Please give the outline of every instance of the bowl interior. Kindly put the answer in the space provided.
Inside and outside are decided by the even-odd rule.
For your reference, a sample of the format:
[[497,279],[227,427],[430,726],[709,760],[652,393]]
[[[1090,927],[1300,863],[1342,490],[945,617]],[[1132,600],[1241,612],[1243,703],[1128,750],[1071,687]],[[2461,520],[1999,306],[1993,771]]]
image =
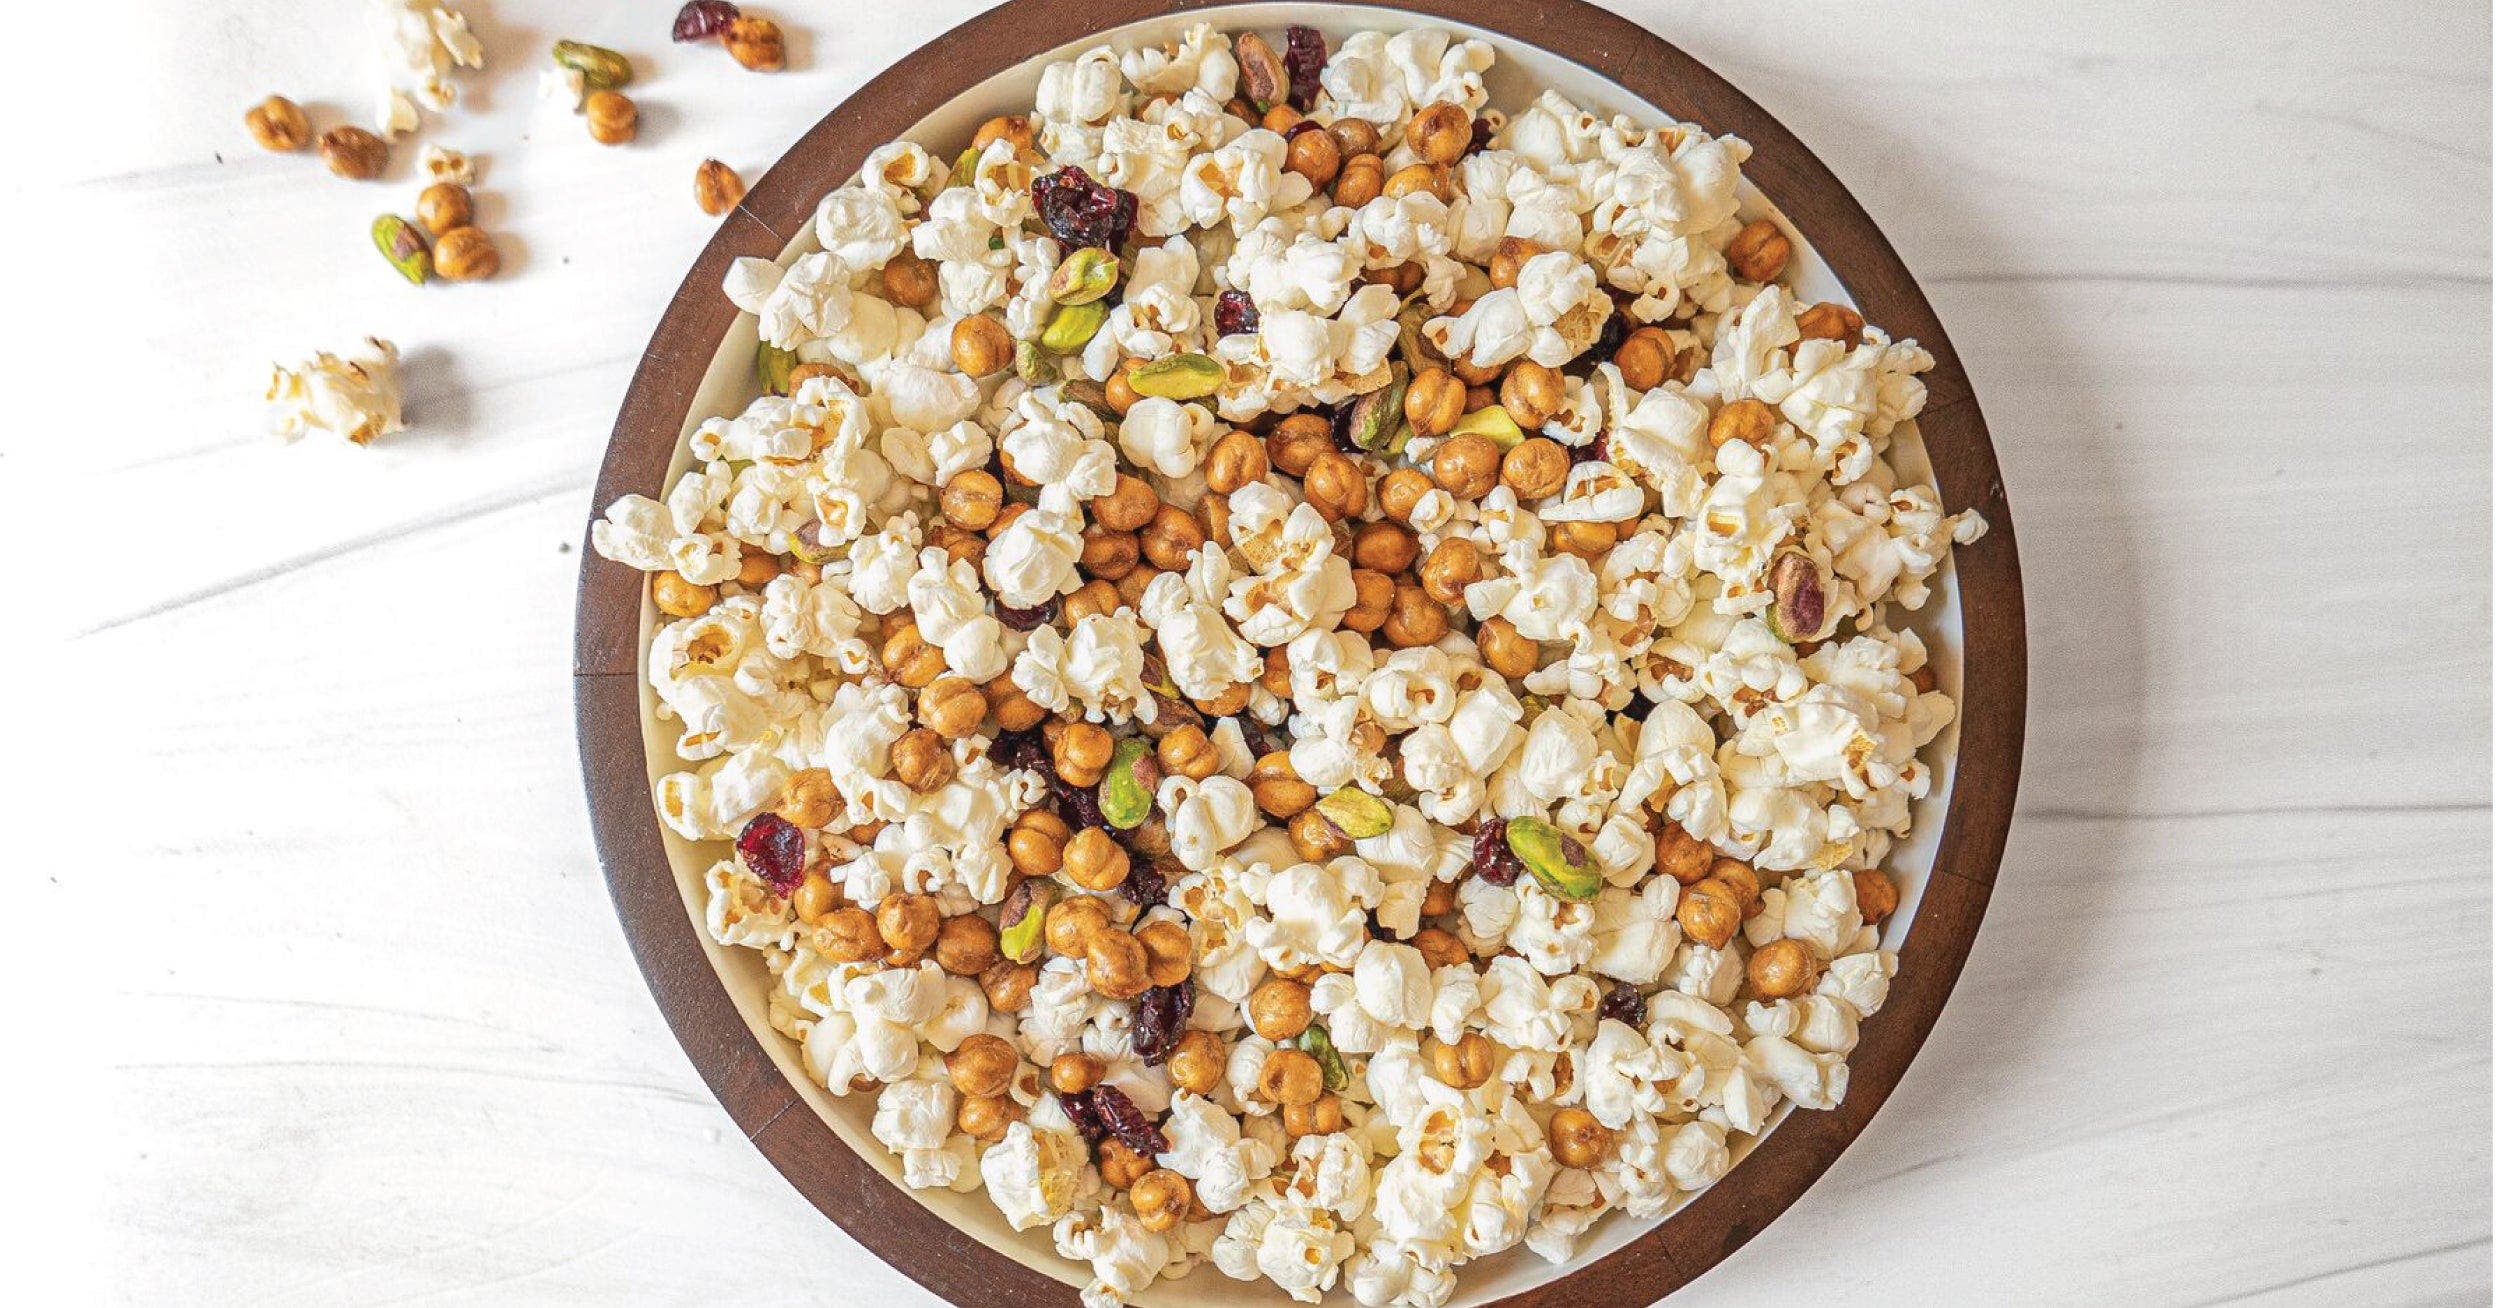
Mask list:
[[[942,158],[950,158],[981,122],[994,114],[1029,111],[1042,67],[1096,44],[1130,45],[1173,39],[1194,23],[1272,31],[1298,22],[1322,29],[1333,47],[1352,32],[1431,23],[1492,45],[1499,58],[1487,81],[1495,106],[1514,111],[1550,87],[1592,112],[1656,124],[1667,116],[1625,88],[1578,62],[1497,33],[1381,7],[1260,3],[1199,10],[1133,23],[1039,54],[959,92],[907,135]],[[808,1077],[795,1044],[772,1030],[766,1017],[771,979],[758,952],[714,943],[704,927],[703,871],[727,853],[726,842],[691,842],[663,831],[669,859],[692,929],[752,1033],[801,1096],[838,1136],[901,1189],[900,1165],[870,1134],[873,1095],[835,1096]],[[1520,1248],[1467,1264],[1451,1305],[1466,1308],[1534,1288],[1629,1242],[1658,1225],[1614,1213],[1582,1237],[1574,1263],[1554,1266]],[[1887,864],[1903,884],[1903,909],[1886,922],[1884,944],[1897,948],[1907,933],[1935,858],[1954,776],[1958,722],[1921,754],[1935,772],[1930,797],[1917,808],[1911,835],[1899,842]],[[1056,1255],[1046,1229],[1013,1232],[985,1195],[906,1189],[919,1203],[990,1248],[1073,1286],[1085,1284],[1085,1268]],[[684,440],[706,417],[737,412],[757,394],[753,366],[757,339],[754,315],[740,314],[714,356],[682,429],[668,476],[670,483],[691,464]],[[1962,653],[1959,594],[1949,558],[1936,577],[1931,604],[1906,622],[1927,641],[1943,689],[1960,694]],[[1290,1303],[1273,1285],[1235,1282],[1209,1267],[1182,1280],[1161,1282],[1138,1302],[1149,1306],[1249,1302]],[[1792,228],[1791,284],[1803,299],[1851,302],[1827,263]],[[659,719],[648,684],[641,687],[645,753],[652,781],[680,767],[671,747],[677,732]],[[1890,458],[1907,480],[1933,481],[1914,423],[1896,432]],[[1789,226],[1774,205],[1748,182],[1743,190],[1747,217],[1770,216]],[[1793,1106],[1783,1103],[1762,1135],[1737,1147],[1738,1158],[1783,1122]],[[648,651],[657,614],[645,603],[638,649]],[[782,252],[785,260],[818,248],[810,229]],[[1331,1300],[1352,1302],[1340,1289]]]

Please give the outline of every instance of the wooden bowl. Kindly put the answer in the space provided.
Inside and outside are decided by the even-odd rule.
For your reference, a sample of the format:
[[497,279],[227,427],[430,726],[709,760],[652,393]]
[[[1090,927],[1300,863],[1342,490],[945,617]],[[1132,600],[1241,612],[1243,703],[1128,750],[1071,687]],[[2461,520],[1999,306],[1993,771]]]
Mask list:
[[[1919,828],[1892,860],[1910,884],[1885,937],[1901,957],[1888,1005],[1864,1024],[1845,1101],[1832,1112],[1793,1112],[1755,1141],[1725,1177],[1656,1224],[1610,1215],[1566,1268],[1468,1266],[1453,1304],[1648,1303],[1702,1274],[1770,1223],[1818,1178],[1878,1110],[1934,1024],[1961,969],[1987,903],[2013,810],[2025,713],[2025,630],[2013,524],[1984,422],[1958,358],[1919,286],[1860,206],[1796,138],[1736,88],[1655,34],[1578,0],[1527,0],[1495,7],[1459,0],[1234,5],[1207,0],[1015,0],[958,26],[870,82],[805,134],[726,218],[671,300],[622,404],[596,490],[593,515],[623,493],[661,494],[707,386],[713,403],[753,342],[731,340],[739,315],[719,289],[734,258],[777,258],[805,233],[819,197],[851,177],[868,151],[951,113],[943,131],[961,138],[980,117],[1030,105],[963,105],[971,90],[1040,56],[1132,24],[1208,19],[1223,27],[1274,29],[1294,20],[1341,28],[1423,21],[1496,42],[1508,64],[1518,50],[1572,76],[1611,82],[1627,112],[1638,104],[1752,142],[1748,195],[1790,224],[1813,295],[1849,297],[1872,323],[1924,344],[1936,358],[1918,428],[1948,511],[1977,508],[1990,524],[1985,538],[1958,551],[1921,626],[1935,626],[1946,689],[1959,677],[1958,755],[1948,741]],[[866,1156],[836,1131],[840,1116],[762,1019],[760,1003],[701,929],[700,860],[654,818],[649,704],[640,666],[651,625],[642,573],[596,556],[585,536],[576,635],[577,722],[594,834],[616,906],[645,977],[682,1046],[739,1128],[803,1194],[860,1242],[946,1300],[963,1305],[1074,1305],[1084,1269],[1024,1244],[965,1233],[985,1199],[904,1191],[874,1145]],[[1263,1293],[1207,1271],[1156,1287],[1147,1302],[1240,1301]]]

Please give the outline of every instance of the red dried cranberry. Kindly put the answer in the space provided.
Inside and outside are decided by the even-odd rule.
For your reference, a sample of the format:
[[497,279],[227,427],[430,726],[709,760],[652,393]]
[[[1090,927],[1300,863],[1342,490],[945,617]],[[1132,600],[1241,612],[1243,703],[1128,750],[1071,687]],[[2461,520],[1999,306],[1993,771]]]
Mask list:
[[1053,793],[1059,815],[1073,830],[1089,827],[1107,828],[1094,788],[1073,785],[1058,777],[1055,770],[1050,773]]
[[750,820],[741,831],[736,841],[737,852],[750,870],[760,878],[778,895],[788,895],[801,885],[805,872],[806,838],[803,831],[777,813],[765,812]]
[[1471,124],[1471,139],[1467,149],[1467,154],[1482,150],[1490,144],[1495,132],[1494,125],[1490,119],[1483,117],[1475,117]]
[[1031,188],[1036,207],[1044,223],[1063,244],[1098,246],[1116,251],[1127,239],[1136,219],[1138,201],[1135,194],[1099,184],[1079,166],[1071,165],[1035,179]]
[[1039,731],[1001,731],[991,742],[986,751],[986,758],[1003,769],[1025,769],[1047,774],[1051,771],[1046,748]]
[[1168,1140],[1124,1092],[1111,1085],[1098,1083],[1089,1093],[1095,1110],[1110,1135],[1137,1152],[1150,1158],[1171,1150]]
[[672,40],[682,43],[716,39],[740,16],[739,7],[728,0],[690,0],[678,12],[672,28]]
[[1632,323],[1629,315],[1618,304],[1610,313],[1601,328],[1600,334],[1590,349],[1580,357],[1592,368],[1599,363],[1611,360],[1632,330]]
[[1057,1095],[1062,1112],[1089,1145],[1098,1144],[1112,1133],[1099,1108],[1092,1088],[1075,1094]]
[[1130,871],[1116,891],[1121,897],[1144,907],[1151,907],[1165,902],[1169,886],[1169,879],[1164,871],[1154,865],[1153,860],[1142,857],[1132,857]]
[[1606,433],[1602,432],[1585,445],[1566,447],[1570,462],[1575,464],[1592,461],[1602,461],[1607,458],[1608,444]]
[[1505,887],[1514,884],[1525,869],[1522,863],[1509,847],[1505,822],[1497,818],[1486,818],[1481,820],[1473,848],[1473,866],[1477,875],[1490,884]]
[[1060,610],[1060,599],[1053,595],[1038,607],[1021,609],[1001,604],[996,605],[996,617],[1002,625],[1017,631],[1032,631],[1056,619]]
[[1296,108],[1306,110],[1314,103],[1320,89],[1321,75],[1328,58],[1326,39],[1316,28],[1293,24],[1286,29],[1286,49],[1282,58],[1289,75],[1289,102]]
[[1176,1046],[1194,1010],[1195,984],[1185,980],[1180,985],[1152,987],[1140,997],[1131,1025],[1130,1035],[1133,1052],[1148,1066],[1161,1065]]
[[1599,1015],[1601,1019],[1612,1019],[1637,1029],[1642,1026],[1643,996],[1630,984],[1618,984],[1610,989],[1601,1001]]
[[1238,290],[1227,290],[1218,295],[1215,313],[1215,319],[1219,335],[1224,336],[1252,333],[1258,329],[1260,319],[1255,305],[1246,293]]

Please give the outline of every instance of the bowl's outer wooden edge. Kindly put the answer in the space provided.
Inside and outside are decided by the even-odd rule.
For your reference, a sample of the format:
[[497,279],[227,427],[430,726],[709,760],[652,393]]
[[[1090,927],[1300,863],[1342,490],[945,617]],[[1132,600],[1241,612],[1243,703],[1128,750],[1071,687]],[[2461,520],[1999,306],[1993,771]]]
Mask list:
[[[1886,1009],[1864,1025],[1844,1103],[1832,1112],[1795,1112],[1722,1180],[1650,1232],[1566,1277],[1500,1301],[1504,1308],[1656,1299],[1706,1271],[1761,1230],[1818,1179],[1879,1109],[1935,1023],[1966,959],[1990,894],[2014,809],[2027,701],[2026,634],[2015,533],[1995,454],[1967,375],[1923,291],[1861,206],[1809,150],[1749,97],[1660,36],[1580,0],[1527,0],[1493,9],[1460,0],[1377,0],[1378,5],[1491,29],[1590,67],[1676,117],[1746,138],[1755,148],[1746,172],[1830,265],[1870,320],[1925,345],[1937,359],[1920,425],[1948,511],[1977,508],[1990,524],[1986,537],[1955,552],[1965,649],[1959,756],[1936,868],[1921,898]],[[686,918],[645,783],[638,641],[644,592],[640,574],[588,549],[586,524],[576,624],[577,722],[594,838],[631,949],[677,1039],[737,1125],[802,1194],[863,1244],[949,1302],[970,1305],[1074,1304],[1073,1288],[971,1240],[885,1179],[809,1110],[743,1021]],[[736,313],[718,289],[733,258],[775,257],[811,217],[817,200],[854,173],[871,147],[902,135],[962,87],[1088,33],[1170,13],[1223,6],[1222,0],[1013,0],[946,33],[865,85],[803,136],[725,220],[673,297],[630,384],[600,473],[590,516],[624,493],[657,493],[697,390]]]

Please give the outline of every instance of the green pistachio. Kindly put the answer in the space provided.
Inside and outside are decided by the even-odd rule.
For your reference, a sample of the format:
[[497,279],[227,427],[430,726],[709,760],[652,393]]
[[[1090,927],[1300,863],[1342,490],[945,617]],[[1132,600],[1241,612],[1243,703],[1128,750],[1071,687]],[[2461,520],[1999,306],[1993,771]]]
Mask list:
[[1827,587],[1821,572],[1807,555],[1790,550],[1777,555],[1768,573],[1773,600],[1765,616],[1772,633],[1791,643],[1812,639],[1825,628]]
[[1141,737],[1132,737],[1120,742],[1099,789],[1099,806],[1106,822],[1122,831],[1140,827],[1153,812],[1154,793],[1161,780],[1160,766],[1153,756],[1151,744]]
[[1550,823],[1534,817],[1511,818],[1504,833],[1510,849],[1543,888],[1558,898],[1583,902],[1595,899],[1603,883],[1598,869],[1588,850],[1577,840]]
[[1491,405],[1464,415],[1450,431],[1451,436],[1470,433],[1485,436],[1505,450],[1519,445],[1525,438],[1525,434],[1518,424],[1501,405]]
[[1390,831],[1394,818],[1393,811],[1379,798],[1349,784],[1318,800],[1316,806],[1323,817],[1348,838],[1357,840],[1377,837]]
[[1110,405],[1104,385],[1085,376],[1067,378],[1059,384],[1059,394],[1062,399],[1080,404],[1107,421],[1117,422],[1122,415]]
[[1058,354],[1072,354],[1082,350],[1109,317],[1109,307],[1099,301],[1062,305],[1053,315],[1043,331],[1040,340],[1042,348]]
[[559,40],[553,44],[552,55],[556,64],[579,74],[585,91],[614,90],[632,81],[631,64],[625,56],[613,50],[579,41]]
[[1009,893],[1001,908],[1000,950],[1003,957],[1011,963],[1029,964],[1041,957],[1044,941],[1044,921],[1056,892],[1048,878],[1029,878],[1019,882]]
[[796,353],[765,342],[759,342],[756,359],[756,373],[759,384],[765,392],[774,395],[788,395],[792,390],[791,374],[799,362]]
[[1080,248],[1063,260],[1046,284],[1046,292],[1053,301],[1063,305],[1078,305],[1099,301],[1109,294],[1117,283],[1120,273],[1119,260],[1109,250],[1087,245]]
[[1348,418],[1348,434],[1355,445],[1368,452],[1393,454],[1402,450],[1412,433],[1404,424],[1402,405],[1408,382],[1405,370],[1393,366],[1389,384],[1356,398]]
[[958,157],[946,182],[946,187],[969,186],[973,184],[976,176],[979,152],[971,149],[966,149]]
[[1059,380],[1059,367],[1036,342],[1020,340],[1016,343],[1015,372],[1018,377],[1029,384],[1038,386]]
[[1224,376],[1222,365],[1204,354],[1184,353],[1149,362],[1137,368],[1130,376],[1130,386],[1138,395],[1182,400],[1200,398],[1214,394],[1221,386]]
[[372,223],[371,234],[376,247],[399,273],[413,284],[423,285],[432,274],[431,255],[423,232],[418,225],[396,215],[387,214],[377,217]]
[[1323,1089],[1332,1093],[1344,1090],[1348,1082],[1348,1071],[1343,1059],[1324,1026],[1315,1020],[1296,1039],[1296,1043],[1302,1051],[1312,1056],[1320,1065]]

